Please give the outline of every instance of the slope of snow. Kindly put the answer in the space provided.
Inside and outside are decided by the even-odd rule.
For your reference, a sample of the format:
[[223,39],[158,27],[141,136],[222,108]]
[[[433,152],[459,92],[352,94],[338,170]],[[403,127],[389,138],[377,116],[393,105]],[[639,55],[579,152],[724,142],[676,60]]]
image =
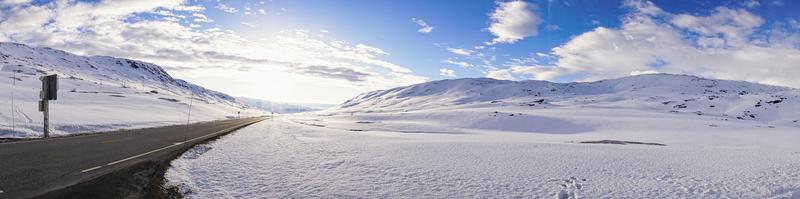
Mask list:
[[21,138],[41,136],[42,126],[42,116],[38,109],[39,94],[41,83],[38,77],[47,74],[59,74],[59,85],[58,100],[50,102],[52,133],[56,135],[102,131],[126,128],[134,128],[158,126],[186,122],[189,104],[193,104],[191,121],[222,119],[236,116],[240,111],[246,114],[256,114],[254,110],[247,110],[234,98],[225,94],[207,89],[172,77],[157,65],[139,61],[102,56],[84,57],[54,49],[34,47],[12,43],[0,43],[0,78],[0,89],[2,93],[0,97],[0,138]]

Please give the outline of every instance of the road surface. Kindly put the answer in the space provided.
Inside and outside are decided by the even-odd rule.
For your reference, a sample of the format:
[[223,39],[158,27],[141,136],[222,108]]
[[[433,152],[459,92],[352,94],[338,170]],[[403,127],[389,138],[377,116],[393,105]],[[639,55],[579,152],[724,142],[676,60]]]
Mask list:
[[90,135],[14,142],[0,143],[0,198],[26,198],[38,196],[52,191],[59,190],[83,182],[94,179],[109,173],[147,161],[161,161],[174,155],[178,151],[205,140],[263,120],[265,118],[248,118],[242,119],[198,123],[187,126],[183,125],[123,131]]

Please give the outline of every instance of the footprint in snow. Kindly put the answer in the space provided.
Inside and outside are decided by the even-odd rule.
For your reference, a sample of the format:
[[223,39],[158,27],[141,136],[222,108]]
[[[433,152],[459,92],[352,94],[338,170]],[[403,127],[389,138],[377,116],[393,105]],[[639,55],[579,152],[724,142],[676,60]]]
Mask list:
[[583,183],[587,179],[579,179],[574,177],[570,177],[567,179],[555,179],[549,180],[562,188],[555,196],[556,199],[576,199],[580,198],[579,195],[580,190],[584,187]]

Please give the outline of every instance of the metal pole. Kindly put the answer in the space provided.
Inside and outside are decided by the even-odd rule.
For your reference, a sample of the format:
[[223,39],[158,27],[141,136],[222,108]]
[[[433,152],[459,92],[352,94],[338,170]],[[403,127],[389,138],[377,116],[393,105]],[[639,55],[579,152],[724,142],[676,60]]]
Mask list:
[[44,131],[43,129],[44,134],[44,138],[49,138],[49,100],[43,100],[44,111],[43,112],[43,125]]

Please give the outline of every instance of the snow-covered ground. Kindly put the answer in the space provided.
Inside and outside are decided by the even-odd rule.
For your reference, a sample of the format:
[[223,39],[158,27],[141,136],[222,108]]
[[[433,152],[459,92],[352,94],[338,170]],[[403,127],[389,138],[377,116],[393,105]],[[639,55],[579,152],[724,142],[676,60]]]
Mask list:
[[[167,173],[168,184],[179,187],[189,198],[321,197],[462,198],[533,198],[574,196],[588,198],[800,198],[800,127],[797,123],[798,98],[796,89],[675,75],[647,75],[597,82],[561,84],[545,82],[513,82],[483,79],[447,80],[364,94],[347,102],[338,108],[322,112],[289,116],[253,125],[211,143],[197,147],[173,162]],[[606,140],[640,142],[644,144],[597,144],[583,143]]]
[[41,82],[37,77],[47,74],[59,74],[59,85],[58,100],[50,101],[51,131],[54,136],[131,128],[137,128],[186,123],[190,102],[192,105],[191,121],[203,121],[236,117],[241,110],[243,116],[262,112],[248,109],[228,95],[207,89],[172,77],[159,66],[139,61],[102,56],[84,57],[49,48],[36,48],[14,43],[0,43],[0,115],[0,138],[18,138],[41,137],[42,129],[42,113],[38,111],[39,92],[41,88]]
[[[320,197],[478,198],[497,197],[553,197],[561,193],[572,193],[589,198],[783,198],[800,197],[800,129],[793,127],[768,127],[756,122],[723,121],[716,118],[683,118],[667,114],[603,109],[583,111],[557,110],[525,114],[546,122],[530,124],[530,131],[538,131],[536,125],[545,126],[541,132],[516,132],[458,128],[413,120],[373,120],[377,116],[287,118],[259,123],[207,145],[200,146],[172,163],[172,167],[167,173],[168,184],[180,187],[189,198]],[[433,113],[420,113],[418,117],[459,116],[467,114],[490,114],[488,109],[461,110],[455,111],[438,110]],[[594,141],[606,139],[662,143],[667,146],[641,145],[580,144],[581,141]],[[551,126],[571,123],[582,127],[557,128]],[[584,113],[603,115],[578,117]]]

